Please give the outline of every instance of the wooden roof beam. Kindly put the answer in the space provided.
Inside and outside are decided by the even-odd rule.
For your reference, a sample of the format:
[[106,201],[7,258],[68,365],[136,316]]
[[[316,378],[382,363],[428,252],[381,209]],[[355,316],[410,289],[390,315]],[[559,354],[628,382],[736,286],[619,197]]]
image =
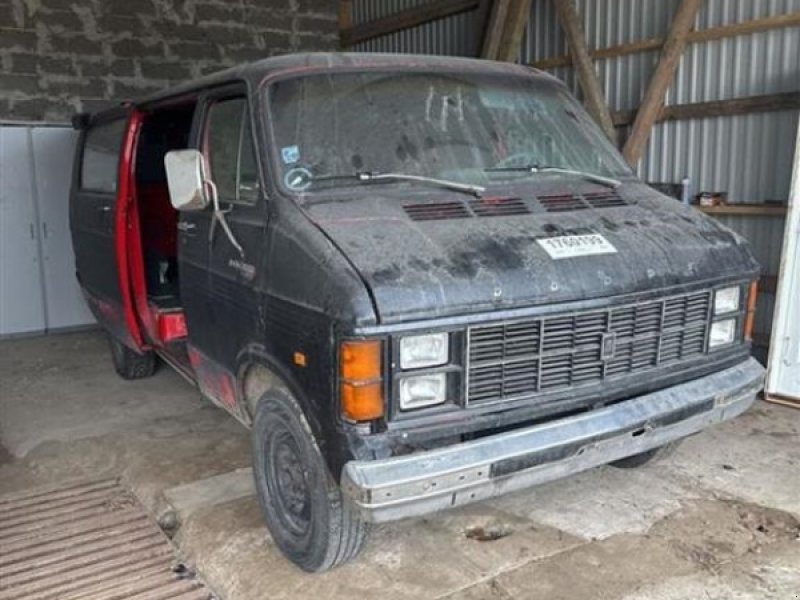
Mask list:
[[[800,11],[787,14],[779,15],[694,31],[690,32],[687,38],[688,43],[698,43],[712,41],[788,27],[800,26]],[[615,58],[647,51],[658,50],[662,48],[665,42],[664,38],[649,38],[614,46],[596,49],[589,52],[591,59],[604,59]],[[531,66],[541,69],[548,69],[571,66],[572,62],[571,55],[562,55],[534,61]]]
[[635,166],[641,158],[655,123],[663,108],[667,91],[673,79],[681,57],[687,45],[687,39],[703,0],[682,0],[680,4],[663,47],[659,61],[647,88],[633,125],[631,133],[623,149],[623,155],[630,165]]
[[582,20],[575,7],[572,0],[552,0],[567,41],[585,99],[585,104],[589,112],[603,130],[608,138],[616,144],[616,133],[604,92],[588,50],[583,24]]
[[390,34],[453,15],[469,11],[479,7],[481,0],[438,0],[438,1],[407,9],[377,20],[350,26],[340,30],[340,43],[342,48],[352,46],[360,42]]
[[484,59],[513,62],[518,59],[525,30],[530,16],[532,0],[494,0],[485,35],[481,55]]

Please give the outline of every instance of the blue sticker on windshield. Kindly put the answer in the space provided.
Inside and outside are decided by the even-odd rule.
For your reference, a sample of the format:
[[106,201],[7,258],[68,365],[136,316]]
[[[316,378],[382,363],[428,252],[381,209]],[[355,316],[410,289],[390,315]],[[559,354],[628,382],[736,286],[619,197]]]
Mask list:
[[284,164],[291,164],[295,163],[299,160],[300,156],[299,148],[296,144],[291,146],[286,146],[281,149],[281,154]]

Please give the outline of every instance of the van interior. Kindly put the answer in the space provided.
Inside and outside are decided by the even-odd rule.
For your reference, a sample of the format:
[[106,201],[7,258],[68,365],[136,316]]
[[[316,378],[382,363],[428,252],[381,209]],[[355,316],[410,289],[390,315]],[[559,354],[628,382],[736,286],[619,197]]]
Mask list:
[[131,266],[133,288],[138,316],[153,343],[164,345],[186,337],[186,328],[181,306],[177,255],[178,233],[177,227],[179,215],[170,202],[164,158],[168,151],[188,148],[196,100],[154,109],[143,114],[135,150],[133,177],[135,195],[134,206],[137,218],[132,221],[138,224],[138,235],[134,226],[130,234],[134,239],[127,239],[129,260],[140,262]]

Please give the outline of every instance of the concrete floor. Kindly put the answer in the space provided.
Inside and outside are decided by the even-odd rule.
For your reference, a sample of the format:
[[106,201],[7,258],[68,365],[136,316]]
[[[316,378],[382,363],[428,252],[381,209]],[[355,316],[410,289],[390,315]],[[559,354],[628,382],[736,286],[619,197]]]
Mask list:
[[263,526],[250,481],[248,433],[223,412],[204,401],[180,377],[164,366],[152,379],[124,383],[113,372],[104,339],[98,332],[0,342],[0,494],[77,479],[118,475],[162,521],[181,520],[173,541],[223,600],[266,598],[436,598],[682,600],[800,600],[800,411],[762,403],[738,419],[688,440],[666,461],[634,471],[605,467],[525,492],[448,513],[378,528],[360,560],[324,575],[306,576],[281,557]]

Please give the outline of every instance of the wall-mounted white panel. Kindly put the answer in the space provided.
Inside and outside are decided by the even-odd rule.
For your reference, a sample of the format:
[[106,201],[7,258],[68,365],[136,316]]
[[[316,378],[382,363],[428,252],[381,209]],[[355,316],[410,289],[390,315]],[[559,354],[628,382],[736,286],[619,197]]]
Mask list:
[[44,275],[46,320],[48,330],[68,328],[84,325],[94,321],[80,291],[75,274],[75,262],[69,227],[69,193],[74,152],[78,135],[73,129],[59,127],[41,127],[31,129],[35,174],[36,196],[39,218],[39,232],[41,243],[41,257]]
[[36,204],[34,200],[32,150],[28,127],[0,127],[0,335],[6,335],[41,332],[46,329],[42,283],[37,234]]

